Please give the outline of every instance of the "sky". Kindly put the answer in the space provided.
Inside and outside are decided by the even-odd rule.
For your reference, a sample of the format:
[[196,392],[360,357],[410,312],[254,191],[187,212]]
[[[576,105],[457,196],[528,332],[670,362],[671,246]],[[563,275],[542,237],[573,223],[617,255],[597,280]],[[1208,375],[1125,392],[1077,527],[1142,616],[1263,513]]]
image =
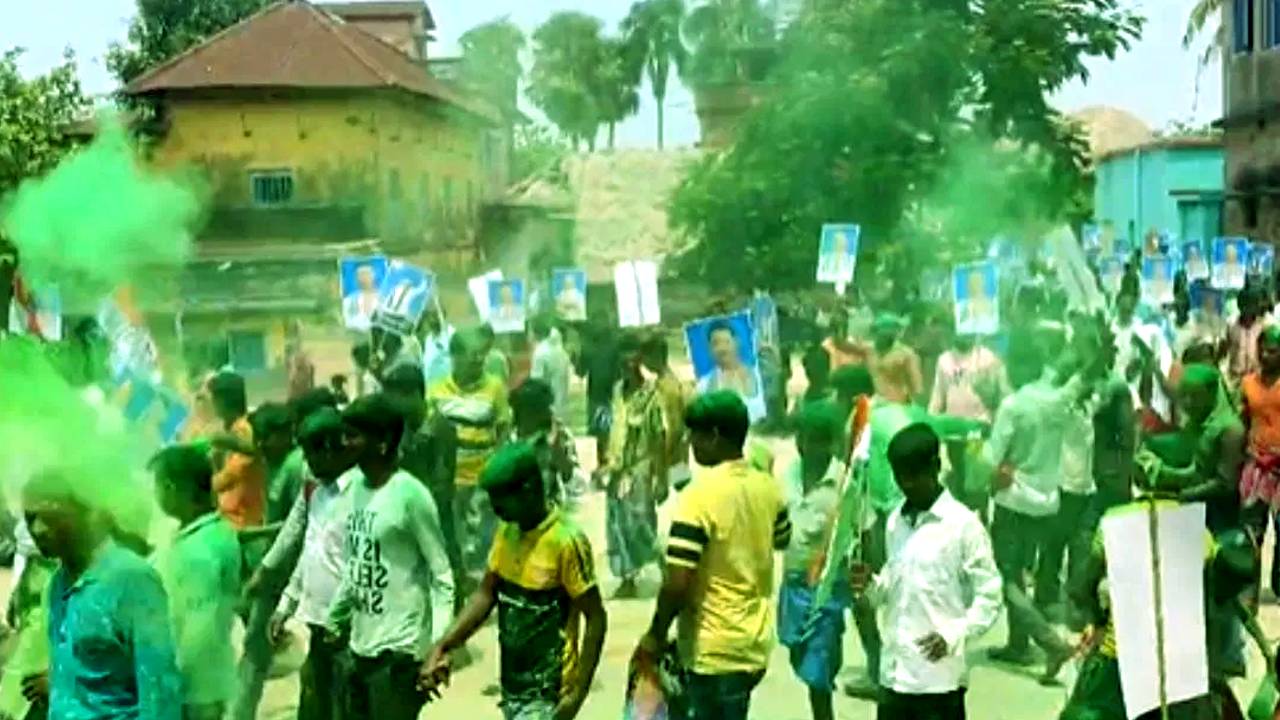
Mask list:
[[[1073,82],[1053,99],[1059,110],[1068,111],[1091,105],[1109,105],[1130,111],[1158,130],[1175,121],[1205,124],[1221,116],[1221,70],[1216,63],[1198,72],[1198,57],[1205,43],[1186,51],[1181,44],[1185,20],[1196,0],[1121,0],[1149,17],[1142,39],[1132,49],[1113,60],[1100,59],[1089,63],[1089,82]],[[9,0],[4,4],[19,5],[20,9],[6,8],[0,28],[0,48],[20,47],[26,50],[20,64],[24,73],[40,73],[59,63],[66,48],[75,51],[85,91],[105,95],[116,86],[105,65],[105,54],[111,43],[125,39],[128,20],[134,13],[134,0],[43,0],[36,2]],[[457,54],[457,38],[471,26],[507,15],[529,33],[550,14],[567,9],[595,14],[612,30],[625,15],[633,0],[428,0],[437,23],[437,40],[429,51],[434,57]],[[667,98],[667,144],[690,146],[698,140],[698,128],[691,94],[674,80]],[[641,112],[618,127],[618,144],[623,147],[653,147],[656,142],[656,106],[647,87],[642,90]],[[1201,79],[1198,97],[1196,91],[1198,73]]]

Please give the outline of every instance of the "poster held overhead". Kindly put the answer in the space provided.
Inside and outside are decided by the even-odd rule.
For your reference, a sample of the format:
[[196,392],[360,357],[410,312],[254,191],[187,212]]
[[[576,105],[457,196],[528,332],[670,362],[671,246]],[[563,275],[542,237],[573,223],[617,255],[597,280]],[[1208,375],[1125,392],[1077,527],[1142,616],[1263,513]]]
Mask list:
[[1245,284],[1250,242],[1243,237],[1220,237],[1213,240],[1211,263],[1211,284],[1214,288],[1226,290],[1241,290]]
[[413,333],[426,308],[434,289],[435,281],[432,273],[405,262],[396,260],[390,262],[381,286],[378,309],[375,313],[374,324],[381,329],[403,335],[409,335]]
[[761,291],[755,291],[749,309],[751,316],[751,321],[755,331],[755,340],[757,349],[772,348],[777,349],[779,345],[778,312],[776,303],[768,293]]
[[489,322],[496,333],[520,333],[525,329],[526,315],[524,281],[516,279],[514,280],[498,280],[490,281],[488,286],[490,313]]
[[702,393],[729,389],[739,395],[747,406],[752,422],[762,419],[767,412],[759,369],[759,361],[751,315],[747,311],[730,315],[705,318],[685,326],[686,341],[697,382],[697,392]]
[[469,292],[482,322],[489,322],[491,313],[490,306],[489,283],[504,280],[503,272],[499,269],[494,269],[483,274],[469,279],[467,283]]
[[1104,257],[1100,260],[1099,273],[1103,289],[1111,295],[1117,294],[1121,288],[1125,271],[1126,257],[1117,255],[1110,257]]
[[552,289],[555,311],[558,317],[566,321],[579,322],[586,320],[586,304],[587,280],[585,271],[579,268],[558,268],[553,270],[552,277]]
[[1182,247],[1183,266],[1187,281],[1191,282],[1209,279],[1210,275],[1209,265],[1207,261],[1203,242],[1198,240],[1183,242]]
[[1121,686],[1126,712],[1131,720],[1153,710],[1207,694],[1209,685],[1204,606],[1204,567],[1207,545],[1204,505],[1151,502],[1112,511],[1100,523],[1107,565],[1108,594],[1115,631]]
[[817,274],[817,281],[821,283],[832,283],[838,286],[851,284],[854,278],[861,230],[858,224],[825,224],[822,228],[819,251]]
[[995,335],[999,329],[998,284],[998,271],[995,263],[988,261],[957,266],[954,270],[952,283],[956,333],[968,335]]
[[618,263],[614,269],[614,275],[619,323],[621,327],[642,327],[656,325],[661,322],[661,315],[657,279],[657,263],[649,260],[635,260]]
[[1174,299],[1174,263],[1171,258],[1160,256],[1145,256],[1142,261],[1141,287],[1143,301],[1154,308],[1173,303]]
[[1045,252],[1051,262],[1059,280],[1065,290],[1070,308],[1090,313],[1102,311],[1106,306],[1105,299],[1098,287],[1097,281],[1089,266],[1084,253],[1067,226],[1063,226],[1046,236]]
[[380,255],[363,257],[347,257],[339,260],[339,286],[341,301],[343,323],[349,329],[360,332],[366,332],[371,329],[373,317],[379,306],[381,288],[388,272],[388,261],[386,257]]
[[1255,242],[1250,244],[1248,266],[1249,274],[1269,281],[1274,276],[1275,254],[1274,246],[1266,242]]

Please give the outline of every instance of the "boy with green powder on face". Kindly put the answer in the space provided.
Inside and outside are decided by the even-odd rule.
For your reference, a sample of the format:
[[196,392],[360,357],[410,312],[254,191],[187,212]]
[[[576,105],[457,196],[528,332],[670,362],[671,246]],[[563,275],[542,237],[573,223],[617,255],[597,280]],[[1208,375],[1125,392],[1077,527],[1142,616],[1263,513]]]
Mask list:
[[231,643],[231,630],[241,589],[241,553],[235,531],[216,511],[211,490],[213,470],[207,454],[195,447],[178,445],[161,450],[150,462],[159,507],[180,525],[171,547],[157,554],[153,561],[168,591],[178,667],[182,680],[185,720],[220,720],[235,695],[237,678],[234,648]]
[[[470,602],[430,654],[422,669],[420,685],[429,696],[438,694],[450,675],[450,654],[475,633],[496,606],[499,614],[498,629],[501,652],[501,706],[505,720],[570,720],[578,715],[598,665],[608,621],[595,575],[592,548],[583,530],[548,503],[535,449],[525,442],[505,446],[487,464],[479,480],[502,523],[494,538],[486,574]],[[579,619],[586,625],[579,643]]]

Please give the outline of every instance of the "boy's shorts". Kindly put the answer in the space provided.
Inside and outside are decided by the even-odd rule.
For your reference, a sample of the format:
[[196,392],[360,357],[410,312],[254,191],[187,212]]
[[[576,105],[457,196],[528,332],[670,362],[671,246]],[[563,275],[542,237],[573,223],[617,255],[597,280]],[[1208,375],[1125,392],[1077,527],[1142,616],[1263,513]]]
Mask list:
[[789,651],[791,665],[798,678],[810,689],[827,692],[834,692],[836,675],[842,667],[845,604],[843,598],[833,597],[809,625],[813,591],[802,578],[787,577],[781,586],[778,617],[779,640]]

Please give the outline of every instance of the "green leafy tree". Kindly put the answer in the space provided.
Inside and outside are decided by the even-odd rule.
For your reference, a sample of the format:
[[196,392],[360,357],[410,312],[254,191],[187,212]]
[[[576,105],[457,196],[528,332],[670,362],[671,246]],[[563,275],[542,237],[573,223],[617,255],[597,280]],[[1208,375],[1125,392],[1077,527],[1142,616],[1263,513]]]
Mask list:
[[663,150],[665,141],[665,103],[671,71],[675,69],[678,74],[683,72],[689,56],[681,35],[681,26],[685,17],[685,5],[683,0],[643,0],[634,4],[622,24],[622,31],[628,43],[635,47],[643,59],[644,68],[657,108],[657,146]]
[[533,33],[533,61],[526,93],[531,102],[577,147],[584,144],[593,149],[597,132],[602,122],[603,113],[598,101],[600,64],[605,51],[601,20],[588,15],[576,12],[561,12],[552,16]]
[[20,74],[17,63],[22,51],[14,49],[0,55],[0,196],[14,189],[23,179],[39,175],[53,168],[75,143],[66,132],[69,125],[82,118],[90,107],[81,90],[72,56],[67,53],[64,63],[44,75],[27,79]]
[[643,57],[634,46],[620,39],[608,38],[602,42],[600,59],[594,74],[592,93],[599,111],[601,124],[606,125],[608,133],[608,148],[612,150],[615,146],[616,125],[637,112],[640,104],[639,89],[643,71]]
[[517,182],[536,175],[548,177],[560,184],[565,184],[561,172],[563,161],[571,151],[569,143],[552,129],[544,125],[535,123],[525,123],[516,126],[514,138],[513,167],[513,179]]
[[127,83],[152,68],[202,42],[211,36],[237,23],[270,4],[274,0],[137,0],[138,15],[130,23],[127,44],[113,44],[108,53],[107,66],[122,83]]
[[770,49],[775,40],[774,23],[759,0],[705,0],[690,9],[681,27],[683,42],[691,53],[685,66],[683,75],[691,84],[715,84],[758,79],[762,69],[755,60],[761,56],[760,51]]
[[1201,75],[1214,58],[1222,55],[1228,43],[1225,26],[1220,22],[1223,6],[1223,0],[1197,0],[1189,15],[1182,43],[1184,48],[1190,49],[1209,27],[1213,27],[1212,36],[1201,55],[1196,77],[1195,101],[1198,105]]
[[[734,146],[697,162],[672,198],[670,222],[697,242],[680,260],[680,271],[749,289],[754,285],[797,287],[812,284],[819,229],[824,222],[854,221],[863,226],[863,247],[900,267],[920,269],[920,261],[948,254],[960,260],[987,240],[993,228],[1021,229],[1030,218],[1045,223],[1073,218],[1089,188],[1087,149],[1079,130],[1051,107],[1047,98],[1071,79],[1085,77],[1088,57],[1112,57],[1140,34],[1142,19],[1111,0],[992,0],[976,5],[964,0],[812,0],[782,38],[778,64],[769,76],[771,92],[739,125]],[[951,183],[963,183],[975,148],[1000,160],[983,185],[986,197],[955,197],[941,191]],[[723,272],[723,257],[742,258],[731,273]]]
[[520,54],[526,44],[525,34],[509,19],[505,17],[473,27],[462,35],[459,41],[462,52],[461,74],[460,79],[464,85],[475,90],[495,105],[509,112],[516,110],[519,84],[523,77],[523,68],[520,61]]

